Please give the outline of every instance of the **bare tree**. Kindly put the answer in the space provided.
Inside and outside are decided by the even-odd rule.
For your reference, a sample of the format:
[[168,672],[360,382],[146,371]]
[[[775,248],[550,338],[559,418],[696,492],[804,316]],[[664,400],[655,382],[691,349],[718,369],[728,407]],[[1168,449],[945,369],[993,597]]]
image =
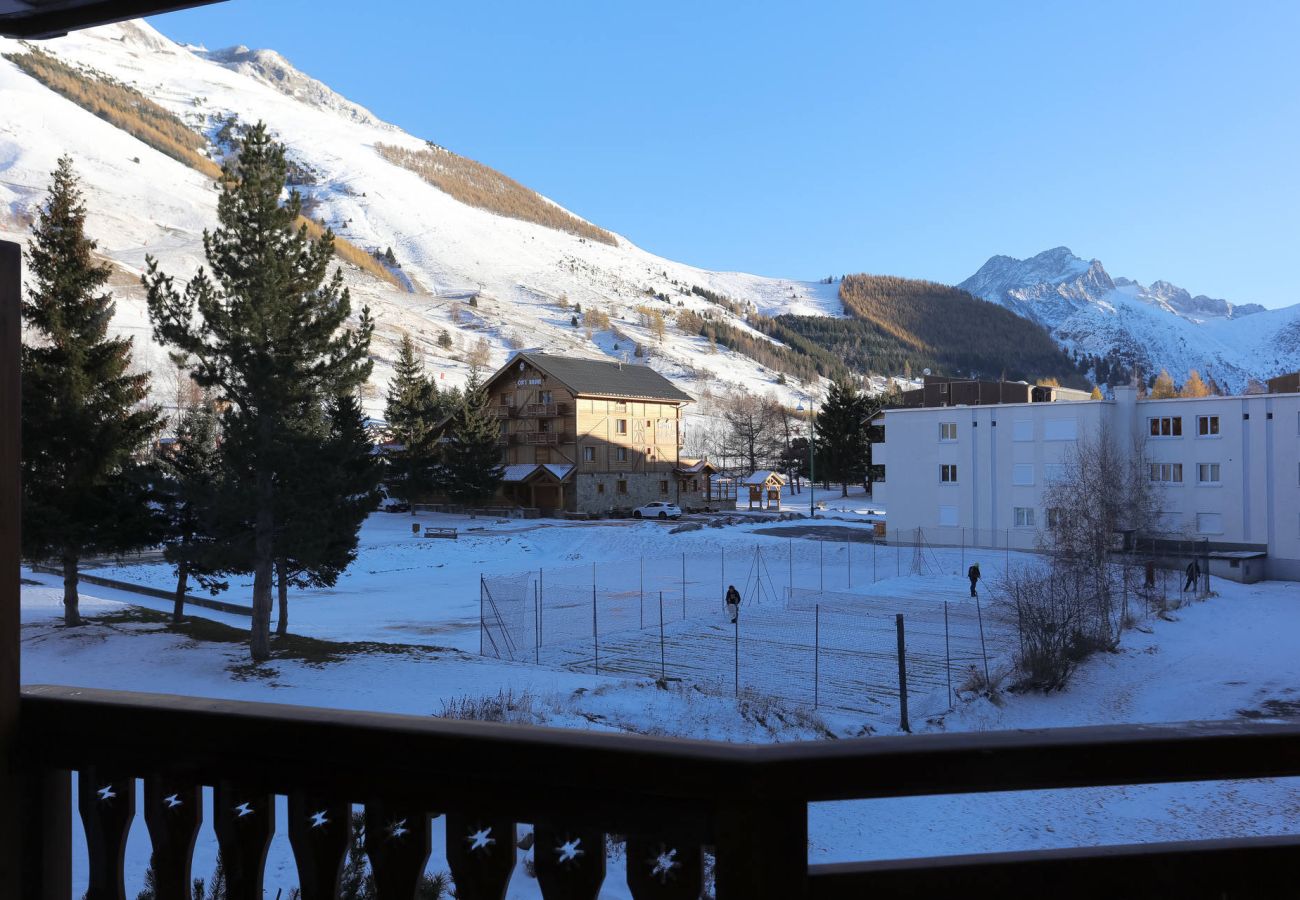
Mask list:
[[725,425],[725,455],[733,459],[750,472],[775,465],[781,447],[779,417],[780,404],[770,398],[762,398],[739,391],[727,399],[722,406]]

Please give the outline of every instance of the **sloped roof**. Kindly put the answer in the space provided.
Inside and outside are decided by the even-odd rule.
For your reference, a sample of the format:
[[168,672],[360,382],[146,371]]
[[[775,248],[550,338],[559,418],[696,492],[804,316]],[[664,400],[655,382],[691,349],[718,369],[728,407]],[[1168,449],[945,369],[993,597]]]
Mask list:
[[61,35],[72,30],[218,2],[223,0],[0,0],[0,36],[21,38],[43,38]]
[[503,481],[510,483],[523,483],[544,472],[561,481],[565,481],[575,468],[572,464],[512,464],[504,467]]
[[697,474],[703,472],[713,473],[718,471],[716,466],[706,459],[696,460],[682,459],[676,468],[676,472],[684,474]]
[[771,479],[775,479],[778,483],[782,485],[786,483],[786,478],[780,473],[773,470],[757,470],[739,481],[741,484],[752,485],[761,485],[766,483]]
[[694,398],[677,388],[671,381],[648,366],[539,353],[518,353],[494,376],[493,381],[522,360],[553,377],[571,389],[576,395],[617,398],[660,400],[683,403],[693,402]]

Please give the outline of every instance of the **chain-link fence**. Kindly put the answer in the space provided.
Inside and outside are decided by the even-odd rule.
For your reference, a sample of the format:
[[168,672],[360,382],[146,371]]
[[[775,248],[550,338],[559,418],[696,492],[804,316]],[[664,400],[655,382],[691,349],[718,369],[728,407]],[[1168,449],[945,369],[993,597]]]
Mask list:
[[[494,657],[591,672],[678,680],[718,692],[757,692],[805,705],[879,714],[892,712],[928,716],[949,709],[956,690],[1010,658],[1015,640],[1014,623],[973,599],[901,598],[857,592],[912,563],[890,553],[894,549],[866,542],[792,540],[783,548],[766,547],[721,555],[685,554],[667,558],[636,558],[618,563],[547,569],[481,579],[482,653]],[[734,620],[724,603],[725,590],[733,584],[742,597]]]

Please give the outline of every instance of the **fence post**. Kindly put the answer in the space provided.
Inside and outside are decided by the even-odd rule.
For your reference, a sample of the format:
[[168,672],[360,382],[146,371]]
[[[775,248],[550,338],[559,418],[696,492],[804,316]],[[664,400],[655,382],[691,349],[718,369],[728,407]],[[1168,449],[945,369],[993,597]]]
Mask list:
[[484,631],[485,623],[484,612],[485,608],[484,593],[485,587],[483,575],[481,573],[480,578],[480,656],[484,656]]
[[594,664],[595,674],[599,675],[599,646],[597,616],[597,605],[596,588],[593,583],[592,596],[592,610],[593,630],[594,652]]
[[535,607],[534,611],[535,617],[535,663],[540,664],[540,625],[538,624],[540,621],[539,586],[535,585]]
[[734,685],[735,695],[738,699],[739,693],[739,613],[738,610],[734,623]]
[[644,554],[640,558],[640,585],[639,589],[640,601],[640,628],[644,629]]
[[814,668],[814,710],[819,706],[819,653],[820,647],[819,636],[820,604],[815,604]]
[[877,543],[873,535],[872,544],[872,549],[873,577],[872,581],[873,585],[877,580]]
[[947,678],[948,704],[950,710],[953,705],[952,690],[950,645],[949,630],[949,603],[945,599],[944,604],[945,650],[945,669]]
[[896,552],[896,576],[901,575],[901,542],[895,542]]
[[686,553],[682,552],[682,619],[686,620],[687,593],[686,578]]
[[539,646],[542,642],[543,624],[544,590],[544,569],[539,568],[538,596],[539,600],[538,607],[538,640]]
[[900,612],[896,617],[897,647],[900,705],[900,728],[905,732],[911,733],[908,715],[908,703],[906,670],[905,647],[904,616]]
[[659,623],[660,639],[661,661],[661,680],[666,680],[665,648],[664,633],[663,598],[663,592],[659,591]]
[[988,662],[982,619],[981,603],[977,594],[976,598],[977,617],[979,625],[979,630],[982,656],[986,681],[986,690],[991,691],[992,687],[989,673]]
[[789,540],[789,564],[788,587],[787,596],[792,599],[793,597],[793,538]]
[[965,545],[964,540],[965,532],[965,528],[961,527],[961,559],[960,566],[963,571],[965,568]]
[[845,539],[846,547],[847,584],[851,591],[852,582],[851,559],[851,552],[852,542],[847,534]]

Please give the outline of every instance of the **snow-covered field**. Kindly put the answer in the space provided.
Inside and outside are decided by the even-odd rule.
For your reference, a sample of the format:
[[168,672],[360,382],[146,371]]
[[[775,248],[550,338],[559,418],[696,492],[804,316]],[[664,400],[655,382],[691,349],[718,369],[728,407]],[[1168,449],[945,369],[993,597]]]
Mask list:
[[[510,720],[581,728],[682,735],[729,741],[782,741],[897,732],[887,717],[812,710],[755,696],[735,698],[632,679],[478,657],[479,573],[507,574],[549,565],[627,566],[630,558],[731,553],[736,560],[757,545],[783,549],[791,540],[756,530],[798,531],[805,523],[744,525],[674,534],[659,523],[459,522],[460,528],[484,527],[453,543],[411,537],[411,516],[375,514],[364,528],[362,557],[336,589],[295,595],[291,605],[292,639],[266,665],[250,667],[235,617],[214,613],[177,632],[159,622],[162,602],[86,585],[82,602],[92,624],[72,630],[58,625],[60,593],[55,577],[29,573],[23,596],[23,680],[28,683],[61,683],[438,716],[449,702],[508,694],[514,698]],[[982,699],[961,699],[953,712],[913,723],[914,731],[951,731],[1190,720],[1295,714],[1300,697],[1300,659],[1293,636],[1300,631],[1300,584],[1216,582],[1214,596],[1127,632],[1120,650],[1086,662],[1065,692],[1045,696],[1003,693],[1001,706]],[[1300,785],[1290,780],[1234,784],[1184,785],[822,804],[811,810],[810,859],[815,862],[1294,831],[1300,824]],[[902,600],[965,594],[960,550],[937,550],[927,574],[911,574],[906,563],[878,567],[876,581],[860,575],[855,589]],[[287,841],[277,837],[268,869],[271,889],[295,883]],[[130,885],[138,885],[148,854],[143,829],[137,826],[132,835]],[[165,567],[123,566],[112,574],[144,583],[166,584]],[[206,830],[196,860],[196,875],[210,871],[216,849]],[[510,896],[536,897],[536,883],[520,869]],[[613,863],[605,897],[627,896],[617,862]],[[1022,565],[1027,558],[1013,555],[996,564]],[[431,871],[446,867],[436,852]]]

